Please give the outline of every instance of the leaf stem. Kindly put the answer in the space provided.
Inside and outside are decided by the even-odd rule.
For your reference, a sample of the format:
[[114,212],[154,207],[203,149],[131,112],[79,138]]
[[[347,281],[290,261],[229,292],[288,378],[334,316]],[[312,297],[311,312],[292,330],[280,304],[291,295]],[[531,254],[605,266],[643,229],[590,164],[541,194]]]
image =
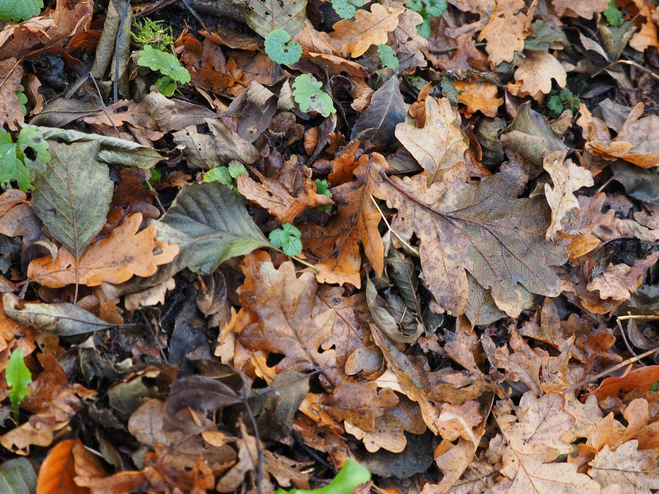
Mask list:
[[271,246],[271,248],[277,251],[286,255],[291,258],[308,267],[312,269],[317,273],[319,272],[318,268],[317,268],[313,265],[301,259],[296,256],[288,256],[283,250],[273,246]]

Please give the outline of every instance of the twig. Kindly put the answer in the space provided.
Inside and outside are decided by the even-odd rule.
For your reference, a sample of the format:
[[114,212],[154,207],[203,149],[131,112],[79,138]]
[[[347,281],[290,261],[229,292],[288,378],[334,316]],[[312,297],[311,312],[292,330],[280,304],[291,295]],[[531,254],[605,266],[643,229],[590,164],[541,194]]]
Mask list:
[[625,316],[618,316],[617,319],[619,320],[640,319],[646,319],[648,320],[659,319],[659,315],[633,315],[629,314]]
[[116,133],[118,138],[121,138],[120,134],[110,115],[108,110],[103,100],[103,97],[98,86],[94,76],[90,70],[89,74],[97,91],[103,111],[106,116],[110,122]]
[[619,60],[612,63],[603,68],[591,76],[594,77],[598,75],[605,70],[614,66],[618,64],[624,64],[633,66],[647,73],[652,77],[659,80],[659,76],[652,71],[635,62],[627,60]]
[[617,324],[620,330],[624,341],[627,348],[631,354],[635,356],[637,355],[633,350],[627,338],[626,333],[620,321],[618,319]]
[[375,198],[371,195],[371,199],[375,205],[384,221],[389,230],[406,246],[413,252],[418,256],[419,254],[418,250],[412,246],[407,242],[391,227],[382,211],[375,200]]
[[581,387],[592,382],[613,372],[619,369],[651,355],[655,353],[659,352],[659,346],[655,348],[635,357],[626,360],[610,368],[575,385],[560,393],[564,395]]

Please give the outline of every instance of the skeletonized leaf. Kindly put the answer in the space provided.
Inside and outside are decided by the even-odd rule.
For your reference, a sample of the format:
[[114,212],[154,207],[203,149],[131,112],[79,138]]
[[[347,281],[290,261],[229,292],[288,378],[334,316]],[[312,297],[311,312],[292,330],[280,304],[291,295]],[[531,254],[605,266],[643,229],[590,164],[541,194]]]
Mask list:
[[177,244],[181,247],[181,256],[189,260],[186,267],[197,273],[210,274],[223,262],[232,257],[248,254],[256,248],[270,246],[269,242],[248,214],[245,208],[246,201],[227,187],[217,182],[191,184],[183,188],[176,198],[175,202],[164,217],[157,223],[159,232],[158,239]]
[[113,326],[76,305],[66,303],[56,304],[43,304],[39,303],[27,304],[21,309],[17,309],[18,301],[17,296],[6,292],[3,296],[3,302],[5,313],[14,320],[29,324],[37,328],[52,331],[59,336],[71,336],[88,333]]
[[38,174],[34,181],[35,190],[32,195],[32,205],[37,215],[49,229],[50,233],[70,250],[78,261],[84,250],[104,225],[113,193],[113,184],[109,177],[109,171],[107,166],[96,161],[95,157],[100,147],[99,142],[87,142],[68,145],[49,140],[52,159],[46,166],[45,172]]
[[284,30],[292,37],[301,31],[304,25],[306,10],[307,0],[247,0],[244,10],[246,22],[254,31],[265,38],[271,31],[278,30]]
[[8,491],[2,491],[12,494],[34,494],[37,484],[37,478],[32,464],[26,458],[20,458],[7,461],[0,466],[0,486]]

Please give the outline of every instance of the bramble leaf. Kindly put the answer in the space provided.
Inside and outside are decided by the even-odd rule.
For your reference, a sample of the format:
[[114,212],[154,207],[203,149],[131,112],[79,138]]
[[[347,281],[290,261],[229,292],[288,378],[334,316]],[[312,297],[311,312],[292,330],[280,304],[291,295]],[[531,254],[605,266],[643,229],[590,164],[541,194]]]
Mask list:
[[378,50],[380,55],[380,59],[384,67],[389,67],[395,70],[399,68],[399,61],[393,48],[388,45],[384,44],[378,45]]
[[288,256],[297,256],[302,250],[302,244],[300,239],[301,233],[296,227],[289,223],[284,223],[280,229],[276,229],[270,232],[269,238],[272,245],[283,250]]
[[295,78],[293,85],[293,94],[295,102],[299,105],[301,111],[307,113],[315,111],[327,118],[332,113],[336,113],[331,97],[326,93],[321,90],[322,83],[316,80],[311,76],[304,74]]
[[189,83],[191,79],[190,73],[183,67],[175,56],[170,53],[155,49],[150,45],[146,45],[143,50],[138,52],[140,56],[137,62],[139,66],[147,67],[154,71],[157,71],[164,75],[169,77],[175,81],[182,83]]
[[44,5],[42,0],[4,0],[0,2],[0,20],[5,21],[11,20],[17,22],[24,20],[27,20],[39,14]]
[[19,419],[19,407],[24,398],[29,395],[28,385],[32,382],[31,374],[24,362],[24,356],[21,348],[16,348],[11,354],[8,365],[6,369],[5,374],[7,385],[12,388],[7,391],[11,402],[14,420],[17,424]]
[[[50,155],[48,151],[48,144],[40,133],[34,129],[30,128],[23,128],[19,135],[17,143],[13,143],[12,139],[10,134],[0,128],[0,185],[6,189],[11,187],[11,182],[16,181],[20,189],[25,192],[34,189],[30,183],[30,171],[34,172],[39,171],[42,167],[43,163],[50,161]],[[36,154],[36,158],[32,160],[26,156],[25,151],[30,147]]]
[[299,61],[303,52],[301,45],[297,41],[291,40],[291,36],[284,30],[278,29],[270,32],[266,37],[264,45],[265,51],[268,56],[273,62],[286,65],[293,64]]

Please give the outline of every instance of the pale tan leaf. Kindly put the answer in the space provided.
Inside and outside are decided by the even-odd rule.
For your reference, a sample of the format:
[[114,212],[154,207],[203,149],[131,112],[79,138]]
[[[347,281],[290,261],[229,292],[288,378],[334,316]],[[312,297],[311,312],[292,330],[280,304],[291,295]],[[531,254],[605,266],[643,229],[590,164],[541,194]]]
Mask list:
[[591,468],[588,473],[603,487],[614,484],[618,484],[624,494],[650,494],[652,489],[659,489],[659,461],[655,450],[637,451],[638,440],[630,440],[612,452],[606,444],[590,464]]
[[517,67],[514,78],[517,84],[508,86],[509,91],[513,94],[520,97],[531,96],[538,100],[544,95],[548,94],[552,89],[552,80],[553,78],[560,87],[565,87],[566,83],[567,74],[564,68],[554,56],[547,52],[535,51],[525,51],[525,58],[521,60]]

